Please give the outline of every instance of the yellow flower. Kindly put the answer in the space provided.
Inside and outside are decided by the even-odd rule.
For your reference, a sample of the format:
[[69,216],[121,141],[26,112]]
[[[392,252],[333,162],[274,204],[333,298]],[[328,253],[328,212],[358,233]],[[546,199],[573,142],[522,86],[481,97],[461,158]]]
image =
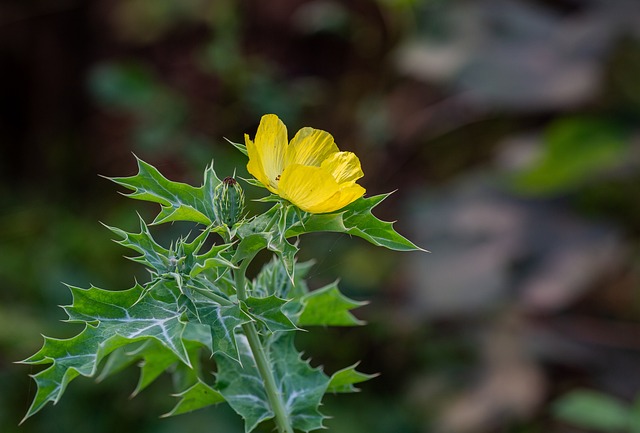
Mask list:
[[350,152],[340,152],[331,134],[324,131],[307,127],[300,129],[289,144],[286,126],[276,115],[270,114],[262,117],[254,142],[245,133],[245,140],[249,158],[248,171],[268,189],[306,212],[315,213],[323,213],[332,212],[342,208],[363,196],[366,190],[355,182],[364,175],[357,155]]

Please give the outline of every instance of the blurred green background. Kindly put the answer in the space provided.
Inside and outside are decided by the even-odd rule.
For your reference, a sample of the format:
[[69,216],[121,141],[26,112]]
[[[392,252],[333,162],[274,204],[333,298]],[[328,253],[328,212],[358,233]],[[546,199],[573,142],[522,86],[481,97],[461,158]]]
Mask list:
[[[13,363],[34,353],[43,342],[40,333],[65,338],[77,332],[57,306],[71,301],[64,283],[124,290],[147,273],[121,256],[126,253],[98,222],[134,230],[137,211],[148,218],[154,209],[119,196],[117,187],[97,175],[118,176],[135,174],[135,154],[158,167],[170,179],[199,184],[204,167],[214,158],[218,175],[246,174],[244,158],[223,139],[242,141],[244,132],[253,135],[262,114],[277,113],[293,133],[304,125],[331,131],[341,149],[358,153],[366,175],[362,181],[370,195],[398,190],[376,210],[381,219],[397,220],[396,229],[433,253],[390,253],[342,235],[311,235],[302,239],[301,259],[318,258],[309,283],[315,288],[340,277],[343,290],[352,298],[372,300],[357,313],[370,324],[359,329],[319,329],[299,337],[298,345],[329,372],[362,359],[361,371],[382,373],[358,394],[326,398],[327,430],[344,433],[432,433],[639,431],[640,345],[640,3],[636,0],[275,0],[271,1],[193,0],[1,0],[0,15],[0,432],[242,432],[242,422],[225,406],[170,419],[158,419],[174,405],[167,377],[134,399],[128,399],[138,377],[134,368],[98,384],[85,378],[74,381],[58,405],[49,407],[17,427],[36,390],[28,375],[38,370]],[[179,224],[158,230],[160,238],[169,239],[185,228]],[[246,186],[249,197],[260,193]]]

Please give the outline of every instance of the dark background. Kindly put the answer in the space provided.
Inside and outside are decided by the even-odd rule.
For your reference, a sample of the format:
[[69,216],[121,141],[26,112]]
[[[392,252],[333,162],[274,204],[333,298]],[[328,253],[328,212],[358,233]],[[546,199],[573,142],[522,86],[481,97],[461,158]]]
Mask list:
[[[242,432],[242,422],[224,406],[170,419],[158,419],[176,403],[167,377],[133,400],[128,399],[138,376],[134,368],[98,384],[82,377],[72,383],[57,407],[49,406],[18,428],[36,390],[29,376],[38,370],[13,363],[34,353],[42,343],[41,333],[62,338],[78,332],[57,306],[71,301],[64,283],[124,290],[147,271],[121,257],[126,252],[98,222],[134,231],[137,211],[148,219],[156,208],[120,197],[117,186],[97,175],[120,176],[135,174],[134,154],[157,166],[169,179],[199,184],[205,166],[214,158],[217,174],[246,176],[245,159],[223,139],[241,142],[245,132],[253,136],[262,113],[277,113],[287,125],[291,136],[303,125],[331,131],[341,149],[359,154],[369,195],[398,190],[376,210],[380,219],[397,220],[396,229],[432,253],[394,253],[342,235],[311,235],[302,239],[302,259],[318,258],[309,283],[316,288],[340,277],[343,290],[353,298],[372,301],[356,313],[370,324],[358,329],[319,329],[301,336],[297,345],[329,372],[362,359],[361,371],[382,373],[357,395],[327,397],[324,412],[330,414],[329,431],[345,433],[480,432],[587,432],[556,416],[557,402],[574,389],[588,389],[630,404],[640,390],[640,254],[640,4],[635,0],[353,0],[206,1],[202,0],[2,0],[0,6],[0,426],[1,432]],[[178,224],[157,232],[168,239],[184,228]],[[249,197],[261,193],[246,185]]]

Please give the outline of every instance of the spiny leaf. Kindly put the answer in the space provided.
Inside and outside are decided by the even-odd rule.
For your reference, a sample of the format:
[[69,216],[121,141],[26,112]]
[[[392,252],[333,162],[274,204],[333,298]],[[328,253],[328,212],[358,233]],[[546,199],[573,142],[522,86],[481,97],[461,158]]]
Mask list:
[[35,354],[21,362],[27,364],[52,364],[51,366],[30,377],[35,380],[37,387],[36,395],[22,422],[43,408],[46,403],[50,402],[57,403],[71,381],[80,375],[89,377],[95,373],[97,353],[100,344],[108,344],[108,341],[103,341],[100,334],[97,330],[97,326],[87,325],[81,333],[71,339],[58,339],[46,337],[43,347]]
[[343,216],[344,220],[344,224],[348,229],[348,233],[358,236],[376,245],[399,251],[407,251],[422,250],[410,241],[397,233],[393,227],[393,223],[381,221],[371,213],[371,210],[391,194],[383,194],[369,198],[361,198],[350,205],[346,208]]
[[172,352],[162,345],[150,340],[137,350],[129,354],[140,361],[140,376],[137,385],[131,396],[136,396],[160,376],[164,372],[178,361],[177,357]]
[[271,251],[275,252],[280,258],[291,281],[294,281],[295,271],[295,256],[299,250],[297,245],[292,244],[284,237],[280,238],[276,237],[271,239],[267,248]]
[[295,261],[295,257],[298,251],[297,243],[295,244],[290,243],[287,239],[286,232],[291,225],[291,221],[296,219],[289,216],[295,217],[297,214],[295,206],[281,205],[277,207],[278,211],[277,215],[277,235],[274,235],[268,247],[268,249],[275,252],[281,259],[287,273],[292,282],[294,281]]
[[355,301],[343,295],[339,290],[336,282],[319,289],[314,291],[304,296],[301,300],[303,306],[302,311],[298,319],[298,326],[305,326],[323,325],[328,326],[350,326],[363,325],[364,323],[353,316],[349,311],[367,304],[364,302]]
[[379,375],[377,374],[364,374],[355,370],[359,363],[353,365],[338,371],[331,376],[331,379],[326,392],[339,393],[350,393],[359,391],[354,385],[371,379]]
[[252,353],[245,336],[241,334],[236,337],[240,358],[240,364],[225,356],[216,355],[215,359],[218,366],[218,372],[216,376],[216,387],[228,403],[245,421],[245,432],[250,432],[261,422],[273,418],[274,414],[271,409],[263,383],[256,366]]
[[235,330],[243,324],[252,321],[251,317],[244,312],[238,304],[225,305],[221,305],[209,299],[200,296],[193,300],[193,305],[196,310],[193,313],[197,321],[204,325],[207,325],[210,329],[212,341],[211,349],[212,353],[221,353],[238,362],[241,361],[237,343]]
[[172,410],[161,417],[173,416],[186,413],[209,406],[217,404],[225,401],[224,397],[217,391],[205,383],[200,378],[196,383],[187,389],[173,396],[180,398],[180,400]]
[[188,256],[193,256],[197,254],[201,249],[206,242],[207,238],[211,231],[211,227],[207,227],[190,242],[186,241],[189,236],[179,238],[178,242],[181,246],[181,249],[184,254]]
[[58,339],[46,337],[43,347],[35,354],[22,362],[29,364],[52,364],[51,366],[33,376],[38,388],[35,398],[24,419],[39,411],[49,401],[57,402],[70,382],[79,375],[94,376],[101,360],[115,350],[131,343],[149,339],[155,340],[172,352],[174,356],[185,364],[190,365],[190,361],[182,339],[186,324],[181,321],[181,312],[177,311],[177,305],[165,303],[150,296],[141,297],[145,289],[139,284],[130,289],[118,292],[104,290],[94,287],[87,289],[70,287],[73,295],[73,303],[65,308],[71,322],[86,322],[86,326],[81,333],[71,339]]
[[226,141],[232,145],[238,150],[246,156],[248,156],[248,152],[246,146],[246,145],[239,143],[234,142],[226,138],[225,139]]
[[291,281],[281,260],[275,256],[271,261],[265,264],[253,282],[253,292],[256,297],[266,297],[272,294],[283,299],[298,299],[309,291],[304,279],[313,265],[314,261],[309,261],[295,264],[295,268],[294,281]]
[[267,233],[262,232],[258,233],[254,233],[243,237],[237,246],[235,254],[232,261],[237,263],[248,257],[253,257],[258,252],[266,248],[269,242],[270,235]]
[[170,251],[156,243],[151,235],[147,226],[143,219],[139,216],[140,225],[141,229],[140,233],[129,233],[121,229],[105,225],[105,227],[124,239],[115,242],[142,254],[141,256],[129,258],[132,260],[154,269],[160,273],[167,271],[168,264],[168,259]]
[[291,300],[281,307],[282,312],[289,318],[296,318],[302,309],[301,298],[309,292],[305,278],[315,262],[311,261],[295,264],[295,272],[293,282],[290,278],[281,260],[274,256],[272,260],[264,265],[262,269],[252,283],[252,294],[256,297],[260,297],[277,296],[278,298]]
[[125,369],[139,360],[137,356],[132,356],[133,349],[129,347],[135,345],[131,343],[131,345],[119,348],[113,351],[107,358],[102,369],[96,379],[97,382],[101,382],[108,377],[117,373]]
[[36,383],[37,389],[36,395],[23,421],[43,408],[46,403],[50,402],[57,403],[71,381],[80,375],[88,377],[94,376],[96,372],[96,367],[103,358],[114,350],[126,345],[150,337],[137,337],[132,339],[116,335],[98,326],[87,324],[84,330],[78,335],[70,339],[62,340],[45,337],[45,343],[40,351],[33,356],[22,362],[28,364],[36,364],[51,363],[52,365],[44,370],[32,376]]
[[293,280],[295,267],[295,256],[298,250],[297,246],[293,245],[288,242],[286,238],[281,238],[271,231],[259,232],[250,234],[243,238],[238,245],[233,261],[237,262],[247,257],[251,256],[265,248],[276,253],[281,260],[290,279]]
[[[142,345],[131,349],[130,345],[121,347],[111,353],[108,358],[97,380],[101,381],[105,378],[118,372],[130,365],[136,363],[140,366],[140,375],[138,383],[131,396],[134,397],[146,388],[164,372],[179,362],[178,357],[172,352],[164,346],[153,340],[145,340]],[[198,362],[195,356],[202,344],[191,341],[185,341],[185,345],[190,356],[192,363]]]
[[283,266],[281,261],[274,256],[271,261],[270,261],[264,265],[252,283],[252,293],[257,297],[266,297],[272,294],[281,298],[287,298],[293,284],[287,275],[286,271]]
[[399,251],[425,251],[397,233],[393,227],[393,223],[381,221],[371,213],[372,209],[391,194],[382,194],[368,198],[360,198],[337,213],[329,214],[307,214],[303,221],[290,227],[287,232],[287,236],[295,236],[305,233],[324,231],[346,233],[360,237],[375,245]]
[[[268,345],[269,350],[268,357],[271,361],[275,379],[282,398],[285,409],[294,429],[298,429],[306,432],[323,428],[322,422],[325,417],[317,410],[330,380],[321,370],[310,367],[307,361],[302,360],[293,343],[293,334],[286,333]],[[273,418],[274,414],[270,408],[264,388],[245,335],[237,335],[238,345],[240,351],[242,366],[222,356],[215,356],[219,369],[217,377],[217,386],[220,392],[235,411],[245,419],[245,432],[251,432],[260,422]]]
[[[92,287],[88,289],[83,289],[76,287],[70,287],[73,297],[73,304],[63,307],[68,315],[71,322],[91,322],[98,323],[100,329],[106,334],[113,333],[134,341],[145,338],[154,338],[170,350],[185,364],[191,365],[182,339],[182,335],[186,327],[186,323],[181,320],[182,312],[178,310],[177,302],[167,303],[150,296],[141,297],[145,289],[139,284],[126,291],[111,291]],[[167,293],[175,293],[176,289],[173,282],[157,283],[167,289]]]
[[236,267],[223,255],[233,244],[213,245],[208,251],[202,254],[198,254],[204,245],[210,232],[209,228],[204,230],[189,243],[186,238],[181,238],[169,249],[160,246],[153,238],[146,223],[140,218],[141,233],[129,233],[117,228],[105,226],[123,239],[115,242],[132,249],[142,254],[141,256],[130,258],[153,269],[160,275],[175,272],[179,272],[187,275],[192,278],[204,271],[222,266],[231,268]]
[[[266,187],[259,181],[258,180],[249,178],[250,179],[244,178],[240,178],[244,181],[250,185],[257,187],[264,188]],[[277,201],[279,200],[274,197],[278,197],[280,196],[271,195],[260,199],[256,199],[255,201],[266,202],[272,202]]]
[[295,269],[295,256],[298,251],[298,247],[288,241],[285,235],[289,227],[297,223],[293,206],[287,206],[281,203],[271,208],[266,213],[246,222],[238,229],[237,234],[241,239],[234,260],[235,263],[255,252],[265,249],[275,252],[282,261],[289,277],[293,282]]
[[231,246],[231,244],[224,244],[220,245],[215,245],[211,247],[209,251],[201,255],[195,255],[193,264],[190,268],[189,276],[193,278],[202,272],[220,267],[232,268],[236,268],[222,253],[228,250]]
[[212,165],[208,166],[205,171],[204,184],[197,188],[187,184],[168,180],[153,166],[136,157],[139,171],[136,175],[127,177],[114,177],[109,179],[133,191],[133,192],[125,195],[132,198],[161,204],[161,210],[152,223],[157,224],[173,221],[189,221],[209,225],[215,220],[213,208],[213,191],[220,182],[216,175]]
[[294,333],[284,333],[270,347],[275,377],[281,391],[285,408],[291,419],[293,428],[307,432],[318,429],[324,428],[322,423],[325,416],[319,412],[319,408],[330,379],[318,368],[312,368],[308,361],[302,360],[301,355],[294,346]]
[[298,329],[286,315],[282,311],[287,301],[272,295],[267,297],[248,297],[245,302],[248,314],[253,318],[266,326],[271,332],[282,331],[290,331]]

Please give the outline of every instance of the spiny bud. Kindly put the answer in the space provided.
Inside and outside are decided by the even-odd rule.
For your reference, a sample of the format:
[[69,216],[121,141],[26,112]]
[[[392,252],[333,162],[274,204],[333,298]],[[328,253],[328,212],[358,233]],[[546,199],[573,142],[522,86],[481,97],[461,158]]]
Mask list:
[[244,210],[244,193],[238,182],[232,177],[227,177],[214,189],[214,210],[217,224],[232,227],[235,223],[239,221]]

